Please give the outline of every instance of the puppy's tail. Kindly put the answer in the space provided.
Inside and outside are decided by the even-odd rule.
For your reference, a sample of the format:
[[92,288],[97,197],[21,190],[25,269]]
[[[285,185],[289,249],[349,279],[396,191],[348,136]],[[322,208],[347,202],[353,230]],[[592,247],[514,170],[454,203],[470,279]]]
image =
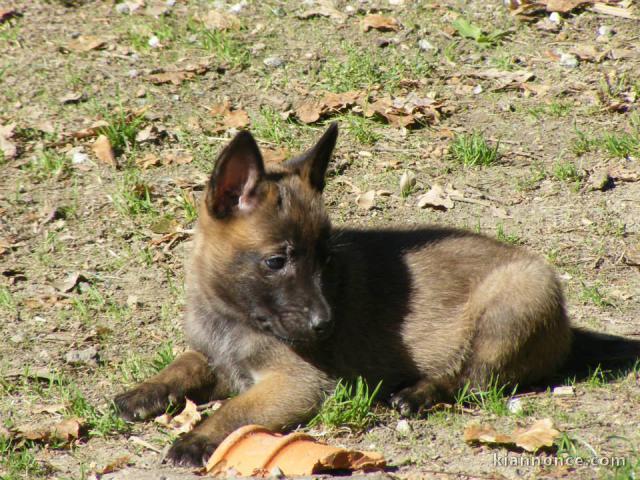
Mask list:
[[563,369],[564,374],[586,374],[599,366],[605,370],[630,368],[640,362],[640,340],[600,333],[580,328],[572,327],[573,342],[571,351]]

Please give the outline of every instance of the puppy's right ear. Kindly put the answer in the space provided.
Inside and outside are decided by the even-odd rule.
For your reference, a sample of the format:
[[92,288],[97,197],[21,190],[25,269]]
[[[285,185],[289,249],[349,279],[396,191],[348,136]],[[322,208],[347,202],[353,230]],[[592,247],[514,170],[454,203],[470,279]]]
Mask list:
[[221,153],[218,158],[215,168],[209,180],[205,200],[208,212],[214,217],[219,219],[226,218],[239,213],[252,211],[258,205],[257,187],[265,173],[263,160],[258,147],[252,135],[247,131],[240,131]]

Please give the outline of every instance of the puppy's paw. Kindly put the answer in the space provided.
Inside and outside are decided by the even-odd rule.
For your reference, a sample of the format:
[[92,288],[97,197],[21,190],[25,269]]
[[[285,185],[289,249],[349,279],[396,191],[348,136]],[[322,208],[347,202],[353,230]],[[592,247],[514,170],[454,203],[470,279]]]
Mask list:
[[190,432],[180,437],[173,443],[164,460],[180,466],[197,467],[205,465],[211,455],[218,445],[207,436],[193,432]]
[[142,383],[133,389],[123,393],[115,397],[114,402],[121,416],[125,419],[131,421],[141,421],[163,413],[170,405],[182,400],[177,398],[170,390],[169,386],[158,383]]
[[430,387],[422,385],[415,385],[410,387],[402,389],[391,397],[390,402],[392,408],[399,412],[401,416],[408,417],[417,414],[430,407],[435,403],[434,398],[434,389]]

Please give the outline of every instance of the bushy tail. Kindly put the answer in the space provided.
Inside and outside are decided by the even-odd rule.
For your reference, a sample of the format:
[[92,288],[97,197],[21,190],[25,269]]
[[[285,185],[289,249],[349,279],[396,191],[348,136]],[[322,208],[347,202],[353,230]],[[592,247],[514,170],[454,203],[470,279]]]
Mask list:
[[572,327],[573,343],[571,351],[563,369],[563,373],[579,374],[594,370],[599,366],[605,370],[630,368],[640,361],[640,340],[600,333],[575,327]]

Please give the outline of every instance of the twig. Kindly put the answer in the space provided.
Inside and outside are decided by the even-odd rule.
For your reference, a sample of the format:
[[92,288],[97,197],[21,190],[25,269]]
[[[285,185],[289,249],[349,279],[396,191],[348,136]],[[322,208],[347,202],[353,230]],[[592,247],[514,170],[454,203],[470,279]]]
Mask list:
[[163,450],[144,440],[136,436],[132,436],[128,438],[130,441],[143,447],[147,449],[155,452],[161,454],[163,453]]

